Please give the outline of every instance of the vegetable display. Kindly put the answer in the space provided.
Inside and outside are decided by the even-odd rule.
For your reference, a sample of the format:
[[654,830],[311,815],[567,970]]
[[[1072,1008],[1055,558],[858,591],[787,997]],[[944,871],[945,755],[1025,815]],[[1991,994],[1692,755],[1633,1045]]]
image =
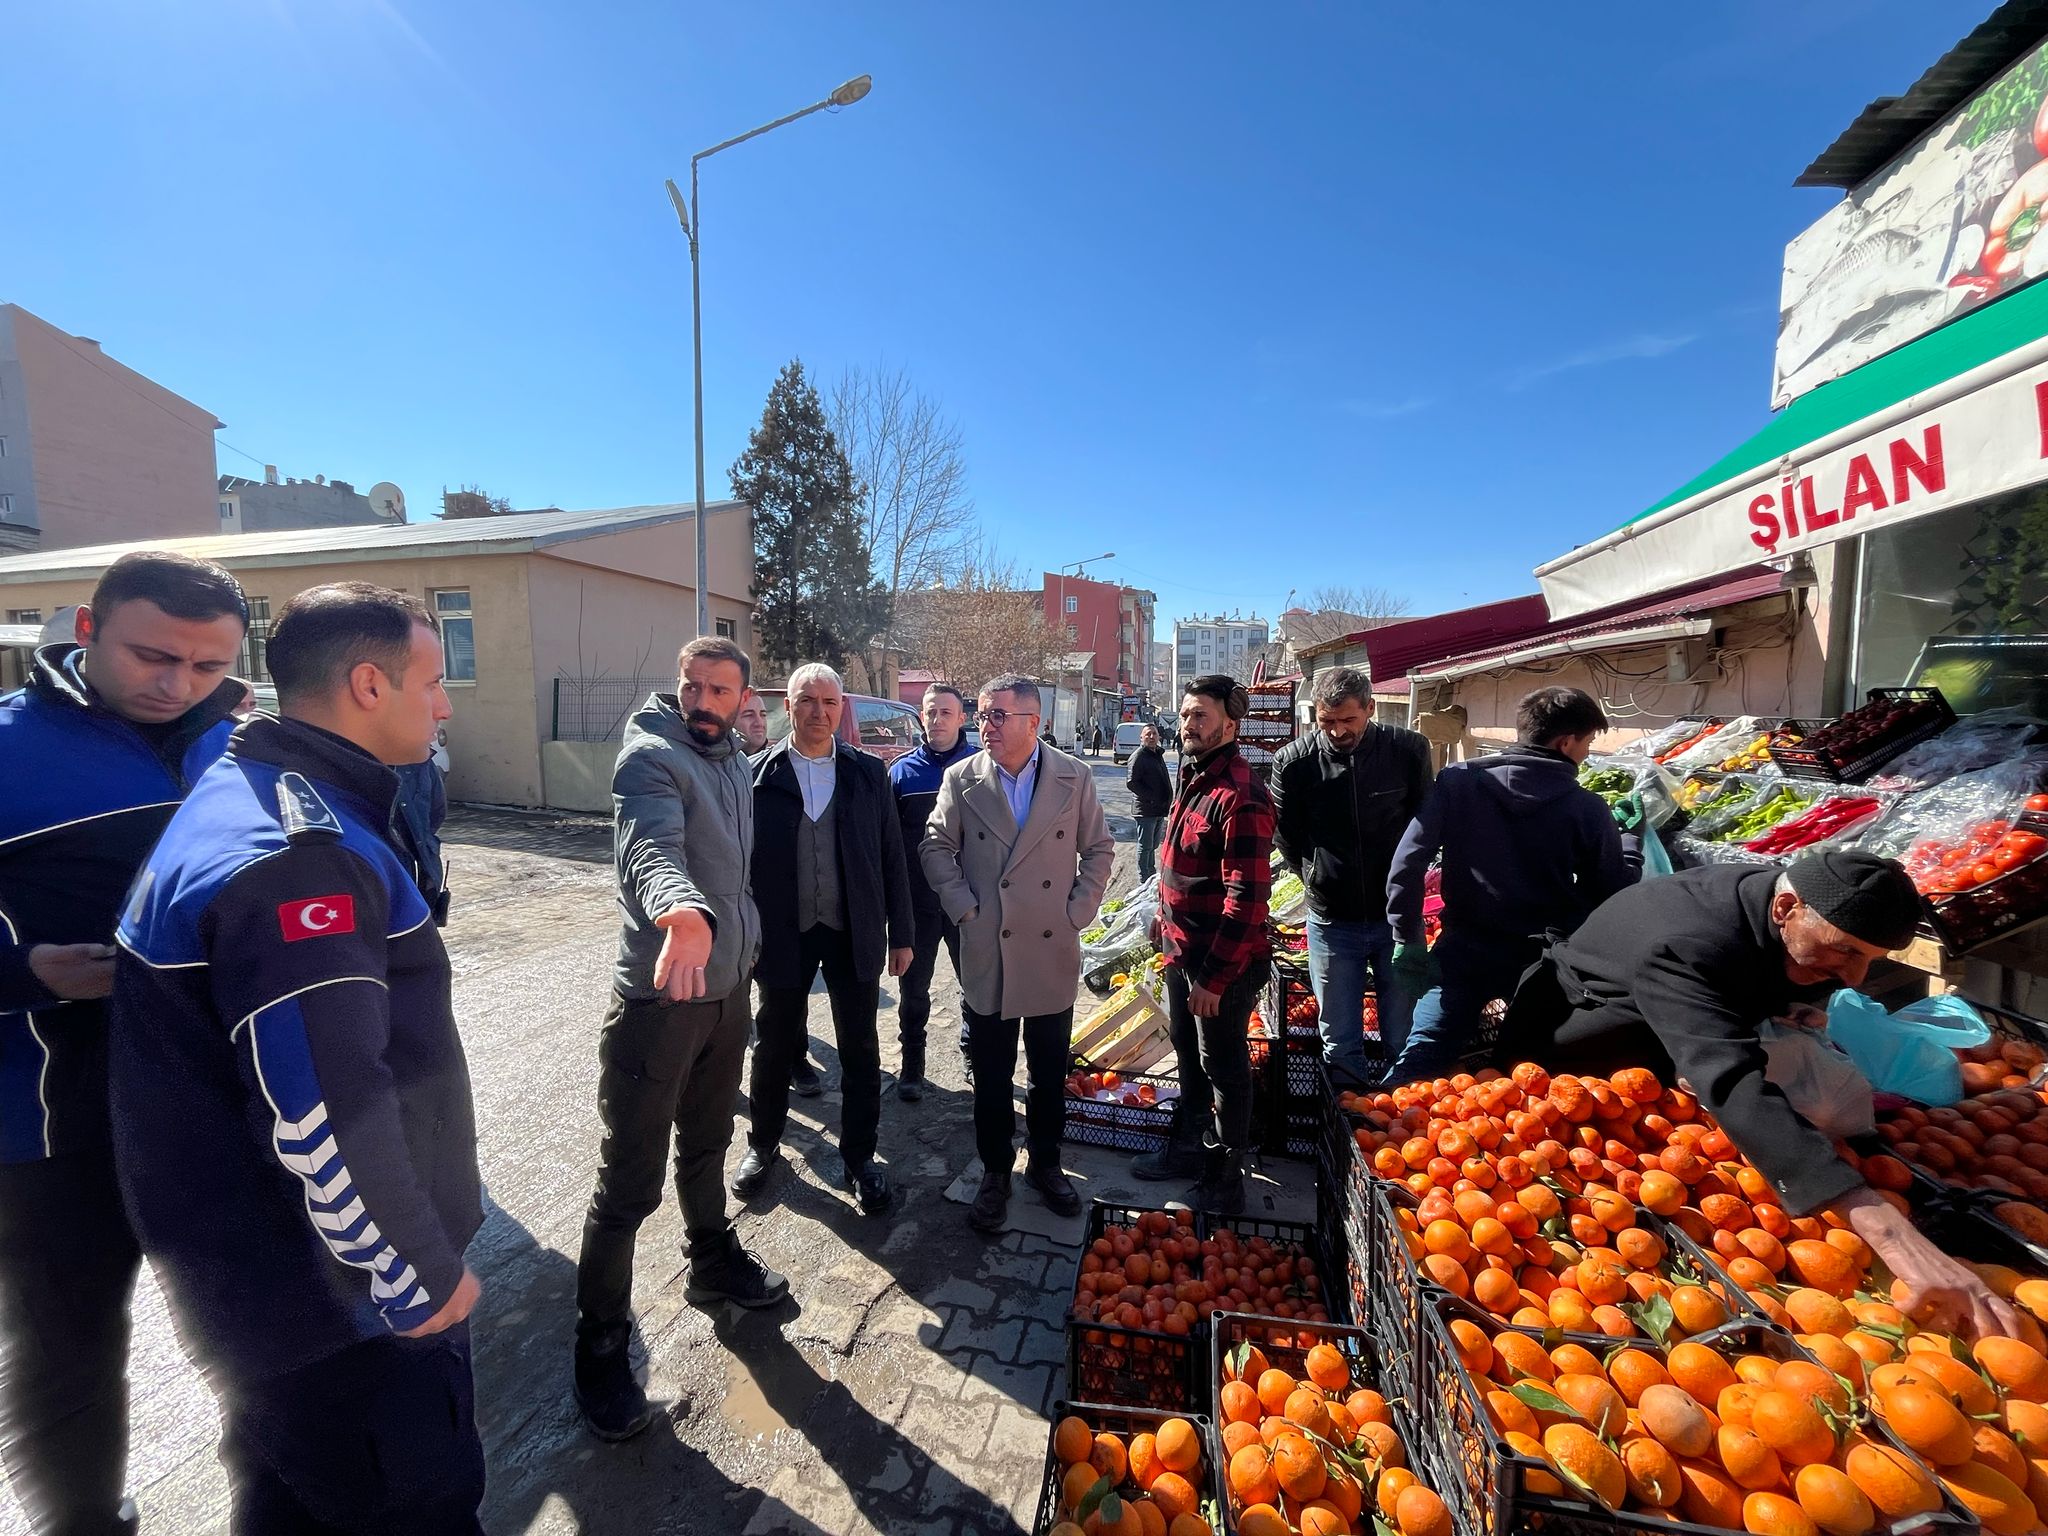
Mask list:
[[1684,755],[1723,728],[1723,722],[1716,719],[1710,719],[1669,747],[1654,754],[1654,760],[1660,764],[1668,763]]
[[1700,833],[1701,840],[1724,844],[1747,844],[1775,828],[1781,823],[1810,809],[1815,803],[1815,797],[1804,794],[1788,785],[1776,790],[1761,801],[1713,830]]
[[[1974,890],[2040,858],[2048,849],[2048,837],[1998,818],[1975,824],[1963,837],[1947,842],[1931,838],[1912,845],[1902,862],[1922,894],[1931,897]],[[2048,796],[2030,796],[2028,806],[2038,800],[2048,807]]]
[[1580,770],[1579,782],[1582,787],[1598,795],[1610,805],[1634,791],[1636,778],[1632,771],[1624,768],[1593,769],[1589,767]]
[[1712,766],[1719,772],[1749,772],[1763,767],[1770,762],[1769,748],[1775,738],[1780,744],[1796,744],[1801,738],[1794,732],[1775,732],[1766,731],[1755,736],[1747,745]]
[[1771,757],[1789,774],[1849,781],[1860,779],[1893,756],[1954,722],[1954,712],[1935,689],[1873,690],[1870,701],[1795,743],[1780,738],[1771,744]]
[[1779,857],[1808,848],[1842,834],[1866,821],[1879,811],[1883,802],[1872,796],[1845,796],[1822,800],[1803,813],[1783,821],[1762,836],[1744,844],[1747,851]]

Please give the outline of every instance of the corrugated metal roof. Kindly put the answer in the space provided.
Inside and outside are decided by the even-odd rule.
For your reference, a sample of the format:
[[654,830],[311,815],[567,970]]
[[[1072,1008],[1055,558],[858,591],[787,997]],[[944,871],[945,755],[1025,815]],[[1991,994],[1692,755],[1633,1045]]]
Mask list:
[[[356,524],[323,528],[135,541],[50,550],[0,558],[0,582],[56,578],[97,572],[125,553],[146,549],[163,549],[233,564],[291,565],[344,555],[352,559],[406,558],[473,553],[516,553],[629,530],[691,520],[695,504],[678,503],[585,511],[550,511],[493,517],[387,525]],[[707,504],[707,515],[747,510],[744,503],[730,500]]]
[[1532,594],[1446,613],[1373,628],[1346,638],[1365,649],[1369,674],[1375,679],[1405,676],[1417,666],[1455,652],[1505,642],[1542,629],[1550,620],[1543,597]]
[[1988,18],[1938,60],[1901,96],[1876,98],[1795,181],[1795,185],[1851,188],[1871,177],[2048,35],[2048,0],[2005,0]]
[[1582,620],[1547,625],[1511,641],[1437,658],[1423,665],[1425,674],[1452,669],[1468,669],[1493,657],[1505,658],[1533,648],[1558,646],[1603,639],[1619,639],[1635,631],[1652,628],[1664,621],[1680,619],[1736,606],[1785,592],[1782,573],[1771,570],[1760,570],[1678,595],[1667,595]]

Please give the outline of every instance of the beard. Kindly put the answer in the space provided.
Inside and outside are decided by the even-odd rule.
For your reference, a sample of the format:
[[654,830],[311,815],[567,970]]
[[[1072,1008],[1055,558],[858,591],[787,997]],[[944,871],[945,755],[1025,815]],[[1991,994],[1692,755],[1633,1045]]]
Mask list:
[[685,717],[686,725],[691,732],[709,744],[715,744],[731,732],[738,718],[737,710],[731,717],[722,717],[711,711],[699,709],[689,711]]

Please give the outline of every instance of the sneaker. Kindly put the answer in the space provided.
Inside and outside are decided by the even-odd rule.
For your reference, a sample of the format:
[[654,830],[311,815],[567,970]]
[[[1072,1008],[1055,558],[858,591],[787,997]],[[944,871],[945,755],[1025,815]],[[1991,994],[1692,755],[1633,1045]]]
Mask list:
[[750,1199],[764,1187],[772,1173],[783,1161],[779,1148],[771,1148],[766,1154],[749,1144],[733,1176],[730,1187],[735,1196],[743,1200]]
[[717,1242],[702,1251],[691,1252],[684,1298],[690,1302],[726,1301],[748,1308],[763,1308],[777,1305],[789,1295],[787,1278],[767,1268],[752,1252],[741,1245],[735,1232],[728,1228]]
[[875,1217],[885,1214],[893,1202],[894,1194],[885,1170],[870,1161],[857,1168],[848,1167],[844,1185],[856,1193],[861,1213],[867,1216]]
[[632,1370],[625,1337],[607,1346],[577,1344],[574,1367],[574,1398],[589,1430],[599,1438],[611,1442],[624,1441],[642,1432],[653,1421],[654,1411]]
[[1073,1217],[1080,1214],[1082,1203],[1078,1194],[1071,1182],[1056,1162],[1041,1164],[1035,1160],[1027,1161],[1025,1182],[1040,1195],[1043,1202],[1054,1214],[1064,1217]]
[[968,1215],[968,1223],[974,1230],[988,1234],[996,1234],[1005,1230],[1007,1225],[1006,1216],[1011,1184],[1009,1175],[986,1171]]
[[791,1070],[790,1079],[791,1090],[800,1097],[817,1097],[823,1092],[823,1085],[820,1075],[807,1056],[801,1056]]

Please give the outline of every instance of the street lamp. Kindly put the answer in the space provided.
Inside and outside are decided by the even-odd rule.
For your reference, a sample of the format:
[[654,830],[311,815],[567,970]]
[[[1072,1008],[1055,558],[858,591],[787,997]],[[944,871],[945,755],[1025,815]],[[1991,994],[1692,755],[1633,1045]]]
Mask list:
[[865,98],[872,88],[872,77],[864,74],[847,81],[818,102],[722,142],[693,156],[690,163],[691,192],[687,203],[673,179],[665,180],[665,187],[688,241],[692,270],[693,372],[695,460],[695,543],[697,604],[696,631],[699,636],[710,634],[707,539],[705,523],[704,450],[699,242],[701,205],[699,195],[698,164],[706,158],[826,108],[847,107]]

